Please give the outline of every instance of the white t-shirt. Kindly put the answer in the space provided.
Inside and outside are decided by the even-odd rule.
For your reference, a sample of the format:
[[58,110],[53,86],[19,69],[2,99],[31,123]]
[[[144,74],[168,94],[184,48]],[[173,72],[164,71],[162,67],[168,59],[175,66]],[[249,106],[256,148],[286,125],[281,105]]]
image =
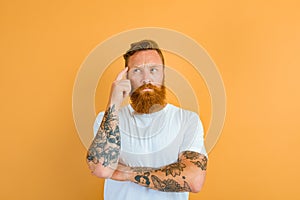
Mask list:
[[[203,136],[203,127],[201,121],[196,113],[179,108],[168,103],[165,108],[157,112],[149,114],[136,114],[131,106],[128,105],[119,110],[119,126],[121,137],[121,149],[119,161],[131,167],[148,167],[159,168],[178,161],[179,154],[184,151],[195,151],[207,155],[204,145]],[[187,200],[189,192],[162,192],[145,187],[129,181],[116,181],[109,179],[105,179],[104,198],[106,200]],[[94,134],[96,135],[105,112],[100,112],[97,117],[94,124]]]

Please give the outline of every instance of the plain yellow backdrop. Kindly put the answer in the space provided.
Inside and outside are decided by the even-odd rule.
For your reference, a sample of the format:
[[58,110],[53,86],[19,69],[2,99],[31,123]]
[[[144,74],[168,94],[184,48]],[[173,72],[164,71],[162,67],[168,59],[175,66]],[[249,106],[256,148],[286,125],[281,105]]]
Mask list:
[[[300,138],[299,129],[300,95],[299,91],[300,41],[300,22],[299,0],[261,1],[256,0],[248,1],[233,0],[229,1],[178,1],[172,0],[134,1],[39,1],[35,0],[19,1],[1,0],[0,5],[0,56],[0,102],[1,142],[0,199],[21,200],[63,200],[102,199],[103,181],[90,175],[85,162],[86,150],[79,138],[72,118],[72,93],[74,81],[81,64],[94,47],[114,34],[131,29],[145,27],[160,27],[172,29],[183,33],[193,38],[206,49],[217,65],[225,85],[227,96],[227,113],[223,132],[215,148],[211,151],[205,186],[200,193],[191,195],[191,200],[202,199],[248,199],[300,199],[299,183],[300,178],[299,145]],[[204,87],[203,105],[207,105],[203,110],[201,116],[206,129],[210,119],[210,107]],[[97,92],[95,99],[99,100],[101,92]],[[96,103],[97,112],[101,109],[101,105]]]

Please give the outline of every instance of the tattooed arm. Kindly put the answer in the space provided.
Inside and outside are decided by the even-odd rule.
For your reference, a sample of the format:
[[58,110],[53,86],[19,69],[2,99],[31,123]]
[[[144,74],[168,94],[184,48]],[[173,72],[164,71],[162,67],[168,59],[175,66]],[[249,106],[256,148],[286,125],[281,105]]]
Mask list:
[[99,129],[93,141],[88,150],[87,155],[87,160],[89,167],[94,175],[103,178],[110,177],[117,166],[119,156],[120,144],[120,134],[118,124],[118,120],[117,111],[114,105],[108,108],[105,113]]
[[130,82],[131,81],[122,79],[122,77],[127,73],[128,67],[121,71],[112,85],[109,104],[97,133],[88,150],[87,155],[87,162],[89,167],[93,174],[100,178],[110,178],[117,167],[119,158],[121,141],[119,127],[119,123],[118,110],[123,100],[129,93],[131,89]]
[[128,180],[143,186],[153,189],[166,192],[199,192],[201,189],[205,179],[207,163],[207,158],[205,155],[195,152],[190,151],[186,151],[180,154],[178,162],[168,165],[158,169],[138,167],[130,168],[119,168],[116,170],[111,178],[115,180],[124,181]]

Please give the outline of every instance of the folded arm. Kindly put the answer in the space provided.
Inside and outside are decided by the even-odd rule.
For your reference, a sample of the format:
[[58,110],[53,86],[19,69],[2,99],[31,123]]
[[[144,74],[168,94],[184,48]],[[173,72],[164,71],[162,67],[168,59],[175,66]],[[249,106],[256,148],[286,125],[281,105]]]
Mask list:
[[124,79],[123,78],[129,69],[127,67],[119,73],[112,85],[108,106],[96,135],[89,148],[87,154],[87,162],[89,167],[93,174],[100,178],[110,178],[117,167],[119,158],[121,145],[121,141],[119,127],[119,122],[118,111],[123,100],[128,95],[131,90],[130,80]]
[[201,189],[205,179],[207,163],[207,157],[204,155],[196,152],[188,151],[183,151],[179,156],[178,162],[170,164],[159,169],[143,167],[128,167],[119,165],[117,169],[112,176],[111,179],[115,180],[124,181],[131,181],[142,186],[161,191],[168,192],[199,192]]
[[119,121],[118,117],[117,112],[114,105],[107,109],[105,113],[99,129],[98,130],[97,134],[94,139],[88,150],[87,155],[87,162],[92,173],[98,177],[103,178],[110,178],[117,166],[120,152],[120,140]]

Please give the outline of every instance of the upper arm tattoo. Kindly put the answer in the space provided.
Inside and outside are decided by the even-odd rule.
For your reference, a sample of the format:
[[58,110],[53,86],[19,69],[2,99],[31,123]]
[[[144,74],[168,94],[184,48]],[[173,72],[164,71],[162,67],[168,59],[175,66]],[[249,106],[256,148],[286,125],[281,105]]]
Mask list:
[[206,170],[207,166],[207,157],[204,155],[197,152],[188,151],[184,151],[186,152],[183,152],[183,156],[187,159],[189,159],[191,163],[195,164],[195,165],[203,170]]
[[117,164],[118,161],[121,142],[120,141],[119,121],[118,117],[117,112],[114,105],[113,106],[108,108],[105,113],[99,129],[88,151],[87,158],[88,161],[91,161],[96,164],[102,161],[102,165],[105,167],[112,164]]
[[201,153],[190,151],[184,151],[180,156],[178,162],[170,164],[162,168],[137,167],[131,167],[132,171],[138,173],[134,177],[134,182],[140,185],[144,186],[161,191],[168,192],[190,192],[191,190],[188,180],[184,171],[187,167],[188,163],[191,163],[199,168],[205,172],[207,165],[207,157]]

